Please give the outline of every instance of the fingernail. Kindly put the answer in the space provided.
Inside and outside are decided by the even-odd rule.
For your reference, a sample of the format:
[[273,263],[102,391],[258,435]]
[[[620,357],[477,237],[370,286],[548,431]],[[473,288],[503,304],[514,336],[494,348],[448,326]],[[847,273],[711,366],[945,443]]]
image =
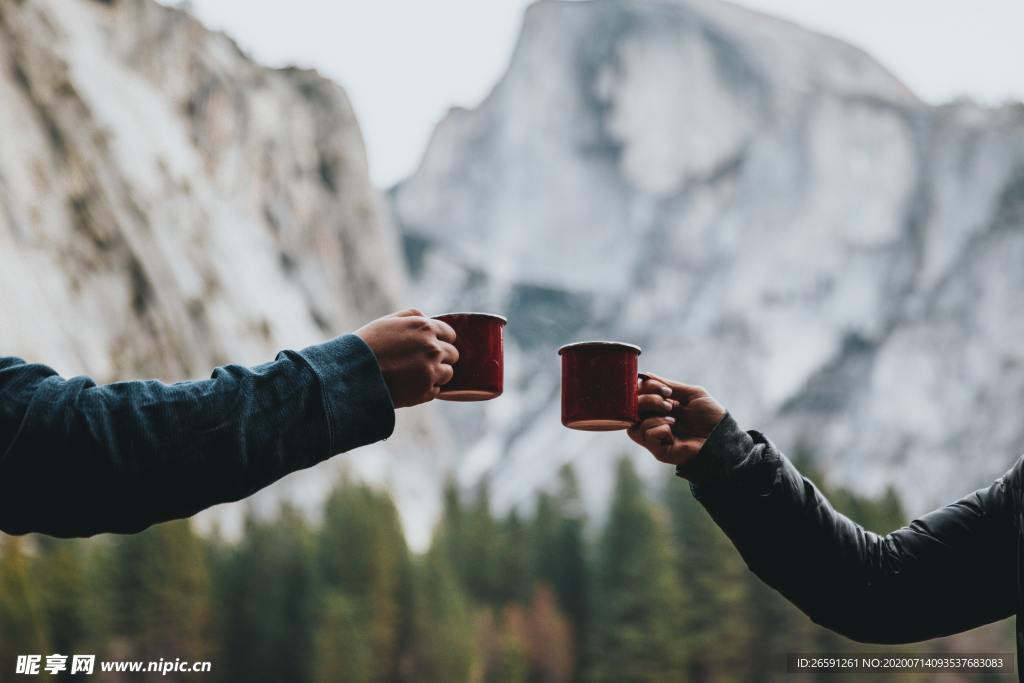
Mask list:
[[672,410],[673,408],[671,401],[665,401],[663,402],[664,406],[667,410]]
[[672,395],[672,391],[669,387],[663,386],[662,386],[660,391],[662,395],[666,397],[666,398],[671,396]]
[[672,417],[670,416],[665,418],[667,423],[671,424],[676,422],[674,421],[676,421],[674,417]]

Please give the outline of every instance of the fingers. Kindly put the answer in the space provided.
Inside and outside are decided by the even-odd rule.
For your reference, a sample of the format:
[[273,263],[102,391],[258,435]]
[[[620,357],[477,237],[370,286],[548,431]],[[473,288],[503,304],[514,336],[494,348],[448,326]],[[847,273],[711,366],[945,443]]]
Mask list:
[[669,416],[658,416],[645,419],[628,428],[627,433],[632,440],[647,449],[658,459],[664,462],[671,454],[675,438],[671,430],[676,419]]
[[450,382],[454,375],[454,368],[448,364],[441,364],[437,372],[434,382],[434,388],[440,387]]
[[629,437],[640,445],[644,445],[644,435],[650,429],[662,425],[671,425],[675,423],[675,418],[668,416],[658,416],[656,417],[650,417],[636,423],[627,429],[627,433]]
[[659,395],[668,398],[672,396],[672,389],[665,384],[653,379],[646,377],[641,380],[638,389],[639,394],[650,394]]
[[679,403],[664,398],[659,394],[643,394],[638,397],[638,411],[641,416],[654,415],[668,415]]
[[670,416],[654,416],[645,419],[631,426],[627,431],[630,438],[650,452],[660,461],[668,464],[681,465],[686,463],[696,456],[704,443],[704,439],[692,438],[681,438],[672,431],[676,420]]
[[671,425],[663,423],[645,430],[642,435],[643,446],[648,450],[660,461],[665,462],[669,462],[672,454],[674,439],[671,430]]
[[644,384],[651,383],[655,385],[659,384],[670,388],[672,398],[677,400],[684,404],[691,400],[709,395],[706,389],[700,386],[685,384],[666,379],[650,372],[645,372],[644,375],[651,379],[645,380]]
[[640,426],[639,421],[627,429],[627,434],[631,440],[632,440],[643,447],[643,431]]
[[452,365],[458,362],[459,356],[459,352],[455,346],[445,341],[438,341],[437,344],[440,350],[440,354],[439,361],[444,364]]
[[456,332],[449,324],[437,319],[429,319],[434,332],[439,339],[445,342],[451,343],[455,341],[456,337]]
[[642,431],[646,431],[655,427],[663,425],[671,425],[675,423],[675,418],[671,416],[656,416],[647,418],[634,425]]
[[415,308],[410,308],[393,313],[386,317],[403,318],[415,317],[424,319],[420,322],[425,326],[431,329],[438,338],[448,342],[454,342],[456,335],[455,330],[447,323],[441,320],[429,317],[419,309]]

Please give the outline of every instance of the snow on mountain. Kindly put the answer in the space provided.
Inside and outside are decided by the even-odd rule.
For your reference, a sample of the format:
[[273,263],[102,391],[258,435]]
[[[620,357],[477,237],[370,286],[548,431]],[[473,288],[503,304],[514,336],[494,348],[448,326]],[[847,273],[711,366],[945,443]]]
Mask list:
[[558,345],[585,338],[616,338],[642,344],[641,367],[709,387],[745,425],[762,429],[787,450],[805,445],[836,479],[872,493],[891,483],[904,493],[912,513],[949,500],[1001,474],[1024,449],[1024,315],[1024,106],[985,109],[966,103],[926,106],[875,60],[850,45],[718,0],[542,0],[529,8],[508,70],[478,109],[453,109],[437,127],[419,169],[390,192],[416,289],[433,309],[489,309],[509,315],[507,395],[491,403],[444,410],[464,448],[458,467],[462,482],[489,477],[497,505],[515,505],[552,481],[561,462],[576,462],[590,503],[599,508],[611,486],[612,461],[632,452],[652,478],[667,473],[620,434],[572,433],[559,425]]
[[[0,3],[0,230],[0,352],[50,364],[65,374],[89,374],[101,381],[155,376],[167,380],[206,376],[217,363],[264,363],[284,348],[298,348],[355,328],[362,322],[406,304],[408,290],[399,241],[384,200],[368,179],[363,141],[343,90],[311,71],[267,69],[253,63],[226,37],[207,31],[187,13],[146,0],[13,0]],[[447,433],[433,408],[402,412],[394,438],[287,478],[247,504],[265,510],[285,496],[313,511],[344,464],[358,475],[393,487],[414,545],[425,544],[436,509],[448,451]],[[243,505],[217,507],[208,517],[234,527]]]

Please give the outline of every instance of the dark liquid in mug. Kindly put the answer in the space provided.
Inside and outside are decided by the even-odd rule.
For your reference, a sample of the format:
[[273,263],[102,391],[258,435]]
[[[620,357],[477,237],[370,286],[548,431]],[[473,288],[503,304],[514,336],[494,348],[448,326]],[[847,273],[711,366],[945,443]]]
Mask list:
[[570,345],[561,349],[562,363],[562,422],[566,427],[589,431],[608,431],[628,428],[638,420],[638,397],[637,393],[639,349],[629,345],[605,342]]
[[454,375],[451,381],[441,387],[439,399],[455,401],[478,401],[491,399],[503,394],[503,330],[506,319],[490,314],[468,313],[454,313],[434,316],[450,325],[456,332],[455,346],[459,352],[459,359],[454,366]]

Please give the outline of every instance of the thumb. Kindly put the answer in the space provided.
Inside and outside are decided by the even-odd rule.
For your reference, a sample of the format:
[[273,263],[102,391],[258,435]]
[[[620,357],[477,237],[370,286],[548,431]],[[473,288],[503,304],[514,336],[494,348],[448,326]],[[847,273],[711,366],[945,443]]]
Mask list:
[[425,317],[425,314],[417,308],[409,308],[393,313],[388,317]]

